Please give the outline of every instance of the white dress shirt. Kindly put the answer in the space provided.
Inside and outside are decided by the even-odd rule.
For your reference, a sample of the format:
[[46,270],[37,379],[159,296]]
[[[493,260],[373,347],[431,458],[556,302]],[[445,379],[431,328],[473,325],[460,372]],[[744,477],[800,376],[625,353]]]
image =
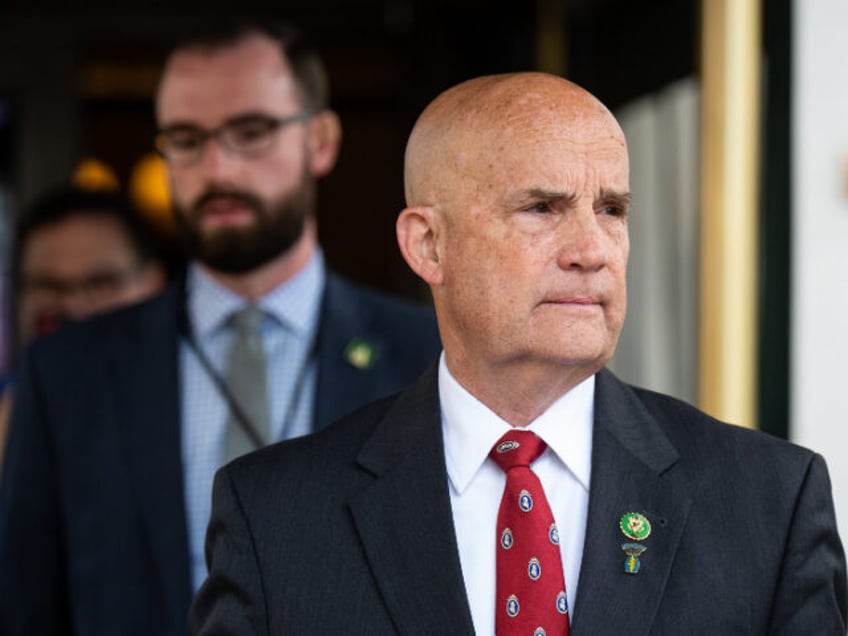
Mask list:
[[[462,387],[450,373],[442,353],[439,369],[439,391],[447,468],[453,517],[464,581],[476,634],[482,636],[495,633],[497,515],[505,483],[505,474],[488,455],[495,442],[512,427]],[[592,376],[564,395],[527,427],[545,441],[548,447],[532,466],[543,486],[559,531],[561,555],[570,611],[574,607],[585,536],[590,481],[593,417],[594,380]]]

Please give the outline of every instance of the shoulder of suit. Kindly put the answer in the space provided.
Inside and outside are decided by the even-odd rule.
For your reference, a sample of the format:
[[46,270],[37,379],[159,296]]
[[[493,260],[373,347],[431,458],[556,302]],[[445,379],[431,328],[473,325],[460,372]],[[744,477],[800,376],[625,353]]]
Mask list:
[[782,461],[808,463],[814,455],[813,451],[765,432],[721,421],[690,404],[676,397],[637,387],[630,387],[659,424],[678,450],[689,447],[700,453],[713,453],[718,461],[724,458],[747,458],[752,465],[762,461]]
[[177,289],[170,287],[163,292],[149,299],[80,321],[71,321],[64,325],[56,332],[40,339],[31,346],[30,355],[35,358],[64,359],[75,355],[88,356],[93,352],[111,346],[116,337],[125,341],[138,342],[138,338],[146,333],[157,339],[167,335],[168,331],[175,333],[178,324],[180,297]]

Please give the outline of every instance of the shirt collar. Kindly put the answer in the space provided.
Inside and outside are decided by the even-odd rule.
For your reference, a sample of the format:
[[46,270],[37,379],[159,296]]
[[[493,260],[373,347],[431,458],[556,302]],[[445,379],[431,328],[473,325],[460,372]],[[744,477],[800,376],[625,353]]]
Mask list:
[[[457,492],[462,493],[486,460],[491,449],[500,437],[512,427],[461,386],[448,370],[443,352],[439,364],[439,389],[448,475]],[[588,491],[590,480],[595,375],[592,375],[562,396],[526,427],[545,441],[549,448]]]
[[[258,305],[281,324],[298,334],[310,335],[316,327],[326,275],[323,255],[319,247],[297,274],[258,300]],[[198,338],[204,338],[222,327],[233,312],[245,305],[244,299],[216,281],[195,263],[191,263],[188,269],[186,281],[188,315],[194,332]]]

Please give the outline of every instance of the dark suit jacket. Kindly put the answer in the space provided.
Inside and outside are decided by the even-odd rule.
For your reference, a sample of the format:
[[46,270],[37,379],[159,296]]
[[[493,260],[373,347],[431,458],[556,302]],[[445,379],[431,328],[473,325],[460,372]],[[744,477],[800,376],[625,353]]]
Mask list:
[[[571,636],[845,634],[846,572],[843,550],[836,530],[828,478],[821,456],[757,432],[722,424],[678,400],[626,386],[605,370],[597,375],[590,499],[582,568],[572,620]],[[342,634],[465,635],[473,633],[453,528],[440,422],[436,371],[431,369],[416,385],[392,398],[373,404],[321,433],[253,453],[223,468],[216,477],[207,545],[211,574],[191,608],[191,634]],[[618,526],[623,513],[641,511],[653,524],[638,574],[625,574],[624,536]]]
[[[32,349],[18,379],[0,505],[6,524],[0,551],[0,635],[184,635],[191,593],[180,435],[180,385],[178,369],[178,347],[182,298],[177,288],[154,300],[95,320],[70,326]],[[408,384],[436,359],[440,349],[434,315],[429,310],[382,296],[328,276],[320,317],[315,423],[317,429],[356,407]],[[372,367],[360,370],[343,359],[343,350],[354,337],[370,342],[377,355]]]

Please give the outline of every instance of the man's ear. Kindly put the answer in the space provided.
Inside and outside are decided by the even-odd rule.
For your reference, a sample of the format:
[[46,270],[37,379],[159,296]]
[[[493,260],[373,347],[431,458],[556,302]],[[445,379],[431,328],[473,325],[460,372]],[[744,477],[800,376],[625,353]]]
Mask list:
[[336,113],[327,108],[315,114],[308,122],[308,140],[310,169],[314,177],[322,177],[329,173],[334,167],[340,147],[342,135],[341,123]]
[[398,243],[402,254],[411,269],[421,278],[430,285],[439,285],[443,280],[443,272],[439,241],[441,236],[438,215],[433,207],[425,206],[413,206],[405,209],[400,213],[396,225]]

